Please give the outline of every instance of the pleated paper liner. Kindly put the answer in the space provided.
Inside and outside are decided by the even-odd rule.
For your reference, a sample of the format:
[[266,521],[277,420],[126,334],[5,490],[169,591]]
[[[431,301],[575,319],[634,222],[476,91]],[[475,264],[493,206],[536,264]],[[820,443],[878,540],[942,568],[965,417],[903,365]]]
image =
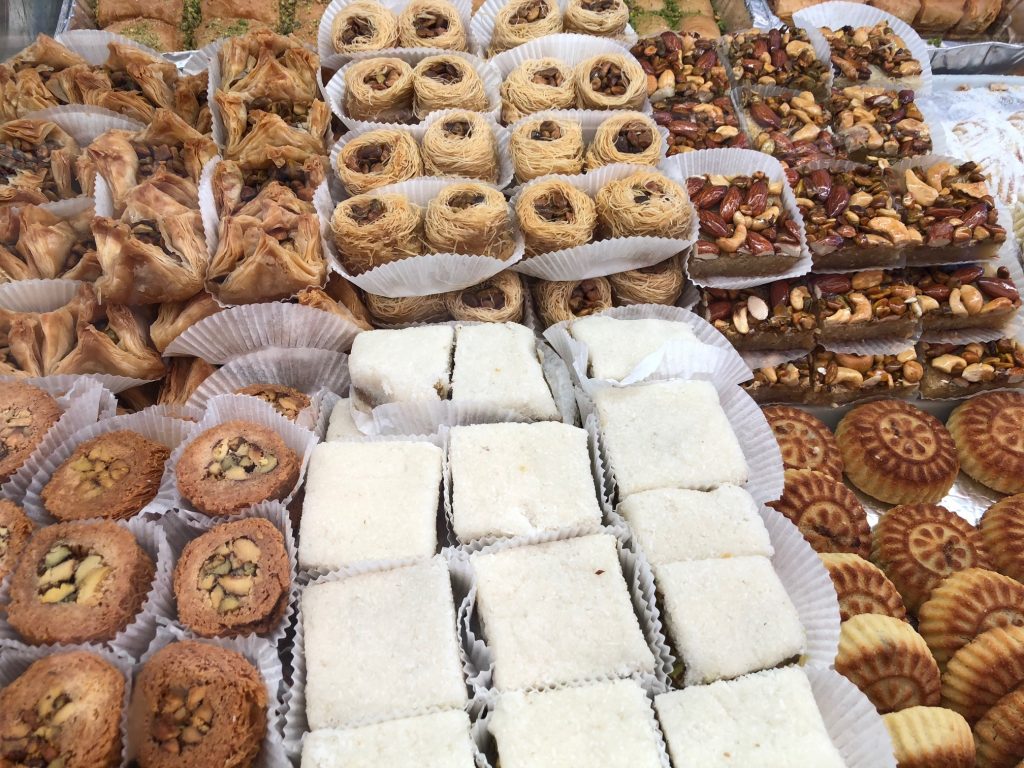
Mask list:
[[[221,518],[206,518],[172,510],[162,517],[161,523],[166,533],[173,560],[172,574],[187,544],[220,525],[250,519],[263,519],[271,522],[282,535],[290,566],[291,587],[289,591],[288,606],[277,625],[268,632],[258,634],[251,632],[236,637],[261,637],[280,649],[283,645],[286,632],[297,609],[297,572],[298,556],[291,522],[287,508],[279,502],[267,501],[253,506],[234,515]],[[191,633],[179,620],[175,604],[170,617],[174,626],[184,632]]]
[[[352,55],[337,52],[334,47],[332,29],[336,16],[357,0],[333,0],[325,9],[318,29],[317,46],[318,53],[323,61],[329,60],[333,63],[345,63],[352,58]],[[468,49],[471,53],[477,47],[473,38],[473,26],[471,22],[473,15],[472,3],[467,0],[447,0],[457,11],[467,38]],[[408,0],[384,0],[380,3],[384,8],[399,16],[409,3]],[[403,47],[401,50],[417,50]]]
[[137,132],[144,130],[146,125],[102,107],[79,105],[65,105],[35,111],[25,115],[25,119],[47,120],[53,122],[73,137],[83,151],[99,136],[110,130]]
[[[190,433],[195,426],[192,422],[171,418],[147,411],[112,417],[84,427],[71,435],[52,450],[34,453],[26,465],[33,475],[22,500],[22,505],[27,515],[37,524],[42,526],[61,522],[48,512],[43,501],[42,492],[54,474],[82,443],[104,434],[125,430],[132,431],[173,451]],[[163,509],[173,502],[173,498],[159,493],[136,514],[142,516],[152,509]]]
[[31,646],[18,643],[9,643],[4,646],[0,655],[0,690],[5,689],[29,669],[33,663],[49,656],[76,651],[84,651],[99,657],[114,667],[124,678],[125,685],[119,729],[120,747],[120,765],[126,765],[127,725],[128,710],[133,682],[133,673],[134,659],[121,651],[114,651],[97,644],[88,644],[37,646]]
[[[111,639],[96,643],[138,659],[143,654],[156,633],[160,618],[169,616],[173,609],[171,599],[171,586],[170,549],[163,529],[156,523],[137,517],[128,521],[117,521],[116,524],[129,530],[139,545],[155,563],[155,575],[140,609],[124,628]],[[8,623],[6,610],[0,607],[0,646],[10,641],[27,644],[15,628]],[[12,574],[8,575],[0,586],[0,606],[9,605]]]
[[[195,640],[239,653],[258,671],[266,687],[268,702],[266,735],[252,768],[291,768],[281,737],[279,709],[285,684],[282,664],[274,644],[255,636],[240,638],[198,638],[175,627],[161,626],[140,661],[142,667],[158,651],[171,644],[185,640]],[[129,763],[137,757],[137,747],[130,735],[127,752]]]
[[44,313],[54,311],[67,305],[74,298],[82,284],[80,281],[63,279],[27,279],[0,284],[0,309],[26,313]]
[[[686,237],[673,238],[648,236],[614,237],[573,247],[526,257],[512,268],[519,273],[549,281],[565,281],[580,280],[653,266],[687,250],[697,237],[698,221],[694,213]],[[561,180],[584,192],[594,200],[603,186],[610,182],[626,178],[638,172],[660,172],[650,166],[623,164],[619,163],[601,167],[581,175],[569,175],[553,174],[536,178],[517,188],[511,200],[513,209],[526,190],[550,180]],[[681,179],[671,171],[666,176],[685,188],[685,178]]]
[[[398,58],[408,63],[414,68],[420,61],[431,56],[441,55],[461,58],[469,62],[482,80],[488,100],[488,109],[484,112],[491,115],[495,120],[499,119],[501,102],[499,90],[503,77],[492,64],[470,53],[429,48],[411,49],[394,48],[351,55],[350,62],[341,67],[324,87],[325,98],[332,112],[349,129],[373,127],[394,127],[394,124],[355,119],[347,115],[345,105],[347,86],[345,82],[345,76],[347,69],[353,62],[378,58]],[[328,63],[335,65],[340,62],[333,59]],[[450,107],[457,108],[458,104]]]
[[150,47],[123,36],[113,33],[101,30],[84,29],[67,31],[56,36],[56,40],[63,45],[81,56],[90,64],[94,66],[102,66],[110,56],[109,43],[115,43],[132,47],[147,53],[157,59],[163,60],[163,54]]
[[589,350],[587,344],[572,338],[571,329],[572,321],[565,321],[549,327],[543,335],[569,367],[576,382],[585,389],[609,385],[626,386],[645,381],[676,378],[702,378],[728,384],[738,384],[751,378],[751,371],[735,348],[712,326],[697,315],[685,309],[654,304],[639,304],[609,309],[598,315],[623,320],[652,319],[682,323],[692,330],[698,342],[671,342],[641,360],[631,373],[620,381],[592,379],[589,370]]
[[881,717],[866,696],[850,682],[832,669],[807,668],[806,673],[830,738],[839,751],[847,768],[896,768],[896,762],[890,737]]
[[872,26],[884,20],[902,40],[922,69],[921,74],[914,78],[890,78],[879,72],[873,70],[871,79],[862,85],[883,86],[890,89],[911,89],[920,94],[930,94],[932,89],[932,73],[928,48],[925,42],[915,30],[899,18],[878,8],[851,2],[838,1],[802,8],[793,14],[794,24],[805,30],[817,52],[822,44],[829,51],[829,45],[820,28],[838,30],[845,26],[858,27]]
[[[422,296],[464,289],[473,286],[514,265],[522,259],[525,249],[523,238],[519,233],[514,211],[509,207],[509,218],[516,237],[514,252],[506,259],[477,255],[449,253],[427,253],[386,263],[354,276],[347,270],[335,249],[330,230],[335,204],[329,196],[326,182],[318,188],[314,200],[321,223],[321,229],[333,270],[355,285],[370,293],[392,298]],[[424,177],[375,189],[372,194],[401,194],[420,208],[424,208],[446,188],[465,181],[453,178]],[[494,187],[483,182],[477,182],[488,187]]]
[[[818,60],[824,65],[827,75],[823,88],[825,93],[830,94],[834,84],[834,77],[831,62],[831,52],[829,46],[821,34],[814,35],[811,30],[794,22],[793,26],[804,30]],[[730,81],[734,88],[741,87],[745,84],[737,81],[732,65],[736,63],[732,61],[729,52],[729,41],[723,36],[719,40],[718,53],[720,62],[724,64]],[[771,24],[777,28],[788,26],[780,23],[778,19],[773,17]],[[730,35],[740,34],[738,30]]]
[[166,356],[194,356],[216,365],[227,363],[239,356],[268,348],[311,348],[346,353],[361,329],[333,314],[309,307],[279,302],[236,306],[200,320],[172,341],[164,352]]
[[[511,184],[514,174],[509,147],[510,134],[508,129],[500,125],[490,113],[483,113],[483,118],[490,128],[496,148],[496,161],[498,173],[497,188],[503,189]],[[341,184],[337,171],[341,151],[350,142],[366,133],[381,129],[381,125],[370,125],[350,130],[335,143],[330,155],[330,163],[333,174],[332,182],[337,182],[338,192],[334,196],[338,201],[354,195]],[[423,137],[430,126],[464,110],[455,109],[447,109],[431,112],[421,123],[413,125],[388,124],[388,130],[397,130],[412,136],[421,147]],[[479,181],[479,179],[465,178],[469,181]]]
[[[769,182],[781,182],[782,188],[779,196],[785,212],[796,224],[799,231],[800,254],[789,269],[779,274],[750,277],[730,277],[722,276],[691,278],[698,285],[717,288],[736,289],[760,285],[771,280],[795,278],[812,270],[811,255],[806,243],[804,222],[793,192],[786,179],[785,172],[780,162],[769,155],[752,150],[742,149],[723,149],[719,150],[702,150],[676,155],[665,160],[661,168],[685,185],[687,178],[709,174],[719,174],[724,176],[745,175],[761,172],[765,174]],[[687,267],[695,256],[691,251],[687,260]]]

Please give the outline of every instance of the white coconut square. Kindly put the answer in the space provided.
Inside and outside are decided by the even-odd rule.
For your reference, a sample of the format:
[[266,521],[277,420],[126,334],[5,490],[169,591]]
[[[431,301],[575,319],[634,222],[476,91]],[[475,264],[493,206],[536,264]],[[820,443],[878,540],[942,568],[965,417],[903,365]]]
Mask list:
[[325,441],[337,441],[359,439],[366,437],[357,427],[352,416],[352,406],[350,398],[340,398],[331,411]]
[[691,328],[682,322],[650,318],[646,319],[618,319],[604,315],[592,315],[571,321],[568,331],[574,339],[587,345],[590,376],[594,378],[620,380],[629,376],[644,359],[662,349],[668,344],[693,345],[699,347],[707,346],[698,340]]
[[379,405],[395,402],[428,402],[448,399],[451,382],[451,369],[455,330],[449,325],[431,325],[395,330],[390,329],[366,331],[357,335],[353,343],[349,359],[349,370],[352,387],[352,397],[360,408],[368,410]]

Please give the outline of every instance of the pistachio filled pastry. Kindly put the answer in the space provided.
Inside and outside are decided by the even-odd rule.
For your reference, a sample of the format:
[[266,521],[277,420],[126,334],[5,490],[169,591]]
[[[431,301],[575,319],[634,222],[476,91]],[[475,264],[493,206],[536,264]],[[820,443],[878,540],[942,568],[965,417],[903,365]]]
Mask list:
[[59,420],[63,412],[55,399],[43,390],[28,384],[3,380],[0,384],[0,468],[0,479],[5,480],[24,464],[43,440],[48,430]]

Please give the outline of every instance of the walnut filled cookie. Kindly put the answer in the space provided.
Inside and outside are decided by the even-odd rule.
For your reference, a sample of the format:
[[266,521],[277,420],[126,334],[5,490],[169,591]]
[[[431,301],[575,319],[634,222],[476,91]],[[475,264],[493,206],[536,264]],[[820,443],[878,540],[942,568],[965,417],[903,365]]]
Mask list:
[[31,537],[11,576],[8,622],[31,644],[76,643],[111,640],[126,627],[141,609],[155,573],[155,565],[127,528],[110,521],[65,522],[42,528]]
[[298,481],[300,459],[273,430],[258,424],[239,420],[226,422],[203,432],[186,447],[176,468],[177,482],[180,492],[196,509],[209,515],[228,515],[265,500],[280,500],[286,497]]
[[1013,768],[1020,765],[1020,756],[1024,754],[1024,688],[1019,688],[1000,699],[981,719],[974,728],[974,735],[976,747],[976,768]]
[[1024,392],[992,392],[975,397],[955,409],[948,420],[948,428],[954,439],[958,456],[965,472],[979,482],[1002,493],[1013,494],[1024,492]]
[[54,398],[44,391],[30,385],[17,382],[0,382],[0,481],[6,480],[26,461],[42,440],[49,429],[62,415],[61,409]]
[[793,522],[816,552],[847,552],[867,557],[871,547],[871,533],[865,511],[853,492],[841,482],[824,473],[803,469],[786,469],[785,484],[781,500],[767,503]]
[[856,487],[873,497],[892,504],[935,503],[942,499],[953,485],[960,467],[953,439],[941,422],[922,410],[900,400],[880,400],[856,407],[843,418],[836,431],[836,438],[843,456],[847,476]]
[[174,587],[179,619],[187,627],[203,637],[229,636],[270,631],[277,625],[287,608],[291,579],[289,560],[282,534],[272,523],[264,519],[252,518],[219,525],[187,544],[174,572]]
[[1024,493],[1002,499],[986,511],[979,522],[981,533],[995,570],[1018,581],[1024,582]]
[[916,706],[893,713],[885,714],[882,718],[891,738],[899,768],[975,768],[975,747],[970,727],[962,717],[954,712],[938,707]]
[[993,628],[982,633],[953,654],[942,677],[942,705],[961,714],[973,726],[1003,696],[1024,684],[1024,627],[1010,626]]
[[6,576],[11,570],[36,527],[19,506],[6,499],[0,499],[0,583]]
[[165,463],[171,454],[167,447],[130,430],[121,430],[103,434],[79,445],[69,457],[58,467],[42,490],[42,500],[47,512],[59,520],[66,521],[90,518],[127,519],[141,511],[154,497],[159,489]]
[[803,410],[788,406],[775,405],[763,408],[763,412],[772,430],[781,451],[784,467],[788,469],[808,469],[823,473],[841,481],[843,476],[843,459],[831,430],[822,421]]
[[264,682],[257,670],[239,653],[202,642],[179,641],[162,648],[144,663],[136,678],[129,713],[128,736],[136,746],[139,768],[162,768],[212,766],[227,768],[244,768],[254,764],[266,732],[268,698]]
[[819,555],[829,574],[836,592],[840,610],[841,621],[845,621],[855,615],[868,614],[886,615],[901,620],[906,619],[906,609],[898,590],[879,568],[859,555],[846,553],[827,553]]
[[270,404],[279,413],[291,421],[296,421],[300,413],[311,405],[311,400],[308,395],[292,387],[279,384],[254,384],[236,390],[235,394],[254,396]]
[[123,709],[126,683],[122,673],[101,657],[85,651],[73,651],[46,656],[31,664],[23,673],[0,692],[0,763],[4,766],[39,766],[67,768],[94,768],[119,765],[121,755],[120,723]]

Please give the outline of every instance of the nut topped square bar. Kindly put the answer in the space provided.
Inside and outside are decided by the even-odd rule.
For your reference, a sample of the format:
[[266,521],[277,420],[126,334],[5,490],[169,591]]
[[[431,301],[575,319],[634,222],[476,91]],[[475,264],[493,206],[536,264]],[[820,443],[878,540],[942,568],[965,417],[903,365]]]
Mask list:
[[918,293],[918,302],[922,310],[922,326],[925,331],[1001,326],[1014,316],[1021,305],[1019,290],[1012,278],[1008,267],[989,264],[968,264],[960,265],[913,268],[906,270],[907,278]]
[[784,93],[766,93],[750,88],[740,89],[739,100],[746,114],[747,126],[753,148],[792,164],[835,157],[837,153],[835,138],[829,128],[832,116],[828,109],[817,103],[813,93],[805,90],[795,94]]
[[739,119],[730,97],[726,95],[714,98],[711,102],[702,102],[675,97],[670,99],[653,103],[655,121],[668,130],[670,135],[666,152],[668,156],[701,149],[730,148],[748,148],[748,138],[740,128]]
[[848,25],[835,30],[823,27],[820,31],[830,45],[830,56],[836,83],[841,85],[882,84],[897,81],[901,87],[914,88],[919,84],[923,68],[902,39],[885,20],[870,26],[853,27]]
[[815,335],[818,323],[815,307],[816,301],[806,280],[778,280],[766,285],[740,289],[701,288],[700,310],[705,319],[724,335],[738,350],[769,350],[811,349],[815,343]]
[[826,94],[829,86],[830,74],[827,65],[819,59],[805,31],[799,28],[783,26],[769,30],[749,30],[726,36],[732,78],[735,85],[765,85],[812,92],[822,95]]
[[900,271],[864,270],[848,274],[819,274],[811,277],[811,283],[816,302],[820,332],[819,337],[822,342],[857,340],[875,338],[910,338],[918,330],[920,313],[915,287],[905,280]]
[[933,147],[930,128],[915,101],[914,91],[907,89],[897,91],[859,85],[833,90],[831,100],[833,127],[839,144],[851,160],[861,161],[879,158],[902,158],[931,153]]
[[631,49],[631,53],[640,63],[648,77],[648,95],[653,102],[675,96],[701,102],[708,102],[729,93],[730,86],[726,69],[718,54],[716,41],[696,36],[665,31],[655,37],[640,39]]
[[918,344],[918,356],[924,368],[924,376],[921,385],[921,395],[926,398],[949,398],[964,397],[984,390],[1020,386],[1024,381],[1024,347],[1016,339],[1004,338],[992,341],[963,344],[922,342]]

